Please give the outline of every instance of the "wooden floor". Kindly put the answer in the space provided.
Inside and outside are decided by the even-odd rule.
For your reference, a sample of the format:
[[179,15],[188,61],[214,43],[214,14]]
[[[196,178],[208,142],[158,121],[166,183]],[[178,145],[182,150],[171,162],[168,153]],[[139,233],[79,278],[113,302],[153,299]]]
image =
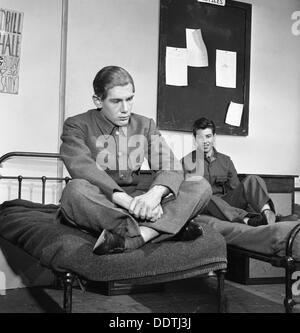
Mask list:
[[[207,277],[173,282],[165,285],[163,291],[112,296],[107,296],[95,291],[83,291],[78,287],[74,288],[73,297],[73,312],[76,313],[217,313],[216,290],[217,282],[215,277]],[[284,284],[246,286],[226,280],[225,289],[228,301],[228,307],[227,311],[230,313],[284,313],[283,301],[284,297]],[[43,288],[39,287],[23,288],[7,290],[4,295],[0,295],[0,313],[52,313],[61,312],[62,296],[62,290],[54,289],[50,287]],[[300,312],[299,306],[295,306],[295,312]]]

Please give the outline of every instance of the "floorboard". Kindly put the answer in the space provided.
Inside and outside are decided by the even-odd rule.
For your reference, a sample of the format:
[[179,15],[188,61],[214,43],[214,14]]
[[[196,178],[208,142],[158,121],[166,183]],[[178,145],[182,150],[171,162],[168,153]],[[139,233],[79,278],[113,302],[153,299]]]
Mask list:
[[[172,282],[165,285],[164,291],[125,295],[107,296],[95,291],[83,291],[78,287],[74,288],[73,297],[73,312],[76,313],[217,313],[216,291],[217,283],[216,277],[211,277],[185,280]],[[228,313],[284,313],[283,303],[284,295],[284,284],[247,286],[236,283],[230,281],[226,281],[225,289],[228,301]],[[56,313],[61,312],[62,296],[62,290],[58,290],[50,287],[32,287],[7,290],[5,295],[0,295],[0,313]],[[298,305],[294,312],[300,312]]]

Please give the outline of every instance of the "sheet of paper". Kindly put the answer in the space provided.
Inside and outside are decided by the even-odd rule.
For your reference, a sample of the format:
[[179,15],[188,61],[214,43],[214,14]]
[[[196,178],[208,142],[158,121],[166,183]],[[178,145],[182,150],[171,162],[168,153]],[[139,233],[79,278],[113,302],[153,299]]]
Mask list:
[[230,88],[236,88],[236,74],[237,56],[236,52],[221,50],[216,49],[216,86]]
[[226,4],[226,0],[198,0],[198,2],[200,2],[209,3],[214,5],[225,6]]
[[187,48],[188,66],[197,67],[207,67],[208,65],[208,58],[207,49],[205,44],[203,40],[201,29],[188,29],[187,27],[186,32],[186,42]]
[[242,104],[231,102],[230,103],[227,113],[225,123],[229,124],[230,125],[239,127],[240,126],[243,112],[243,109],[244,105]]
[[176,86],[188,86],[187,55],[187,49],[183,48],[167,47],[166,50],[166,84]]

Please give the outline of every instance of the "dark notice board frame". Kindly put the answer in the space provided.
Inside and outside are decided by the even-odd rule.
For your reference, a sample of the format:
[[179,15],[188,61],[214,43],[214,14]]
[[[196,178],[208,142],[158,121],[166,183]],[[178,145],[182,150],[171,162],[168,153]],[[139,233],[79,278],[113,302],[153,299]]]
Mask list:
[[[244,136],[248,136],[249,104],[250,67],[251,33],[252,4],[227,0],[225,6],[220,6],[199,2],[195,0],[160,0],[159,50],[158,77],[157,122],[159,129],[176,131],[191,132],[191,128],[194,121],[203,116],[211,119],[216,123],[217,134]],[[165,64],[166,46],[186,48],[185,33],[185,28],[197,29],[201,28],[203,38],[208,51],[209,67],[188,67],[188,87],[183,87],[165,85]],[[216,87],[215,72],[216,49],[220,49],[237,52],[237,89]],[[243,113],[240,126],[232,126],[225,123],[225,118],[230,101],[244,104]]]

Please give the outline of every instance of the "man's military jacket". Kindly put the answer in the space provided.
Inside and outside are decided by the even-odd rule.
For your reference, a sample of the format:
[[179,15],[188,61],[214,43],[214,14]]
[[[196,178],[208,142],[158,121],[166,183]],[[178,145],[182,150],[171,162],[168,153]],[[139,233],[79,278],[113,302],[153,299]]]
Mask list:
[[[182,165],[176,158],[157,129],[153,120],[132,112],[128,125],[123,127],[118,127],[108,120],[99,109],[93,109],[83,113],[69,118],[65,121],[61,137],[62,143],[60,153],[71,178],[84,179],[99,187],[104,194],[111,200],[114,191],[125,191],[129,193],[142,188],[146,190],[155,185],[165,185],[176,196],[183,179],[183,172]],[[140,174],[140,169],[146,158],[149,167],[153,172],[153,177],[147,189]]]
[[187,155],[181,160],[185,174],[188,176],[197,173],[205,177],[210,184],[214,195],[224,195],[229,191],[236,188],[240,183],[236,170],[232,161],[230,157],[217,151],[215,148],[212,155],[210,158],[204,157],[203,152],[195,150]]

